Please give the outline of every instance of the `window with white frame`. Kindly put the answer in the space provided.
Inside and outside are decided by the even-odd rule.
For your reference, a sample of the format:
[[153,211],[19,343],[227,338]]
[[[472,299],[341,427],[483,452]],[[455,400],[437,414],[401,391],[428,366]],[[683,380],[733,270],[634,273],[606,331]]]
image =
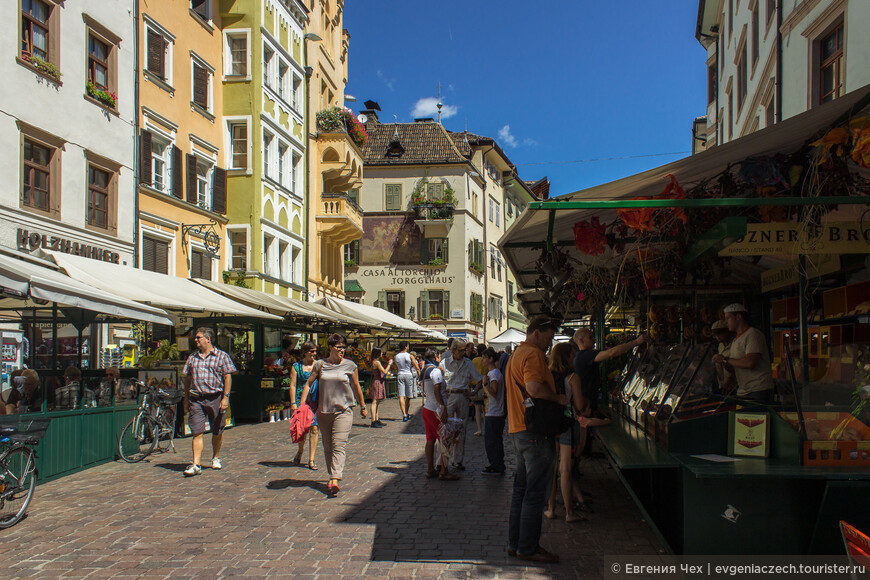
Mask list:
[[165,137],[157,133],[152,133],[151,140],[151,186],[158,191],[170,192],[172,185],[171,156],[172,142]]
[[213,205],[211,184],[213,175],[214,164],[207,160],[198,157],[196,160],[196,179],[197,205],[202,208],[210,210]]
[[289,280],[291,277],[291,269],[290,258],[289,243],[283,241],[279,241],[279,266],[280,278],[283,280]]
[[174,36],[165,28],[146,15],[144,17],[146,28],[145,38],[146,46],[146,56],[145,69],[148,74],[172,86]]
[[276,277],[277,271],[276,265],[275,244],[275,238],[268,234],[264,234],[263,239],[263,272],[269,276]]
[[227,233],[229,234],[231,250],[231,268],[237,270],[247,270],[247,230],[231,230]]
[[280,60],[278,68],[278,85],[279,95],[286,103],[289,99],[289,92],[288,88],[290,80],[289,77],[289,66]]
[[263,136],[263,151],[264,175],[265,177],[274,178],[274,172],[272,169],[272,155],[274,148],[273,144],[274,140],[274,135],[264,131]]
[[292,155],[293,160],[291,166],[290,188],[291,192],[297,193],[302,191],[302,185],[300,181],[302,177],[301,165],[302,161],[302,156],[294,152]]
[[267,46],[264,46],[263,55],[263,82],[266,87],[273,88],[273,71],[274,51]]
[[232,120],[227,122],[231,156],[230,169],[239,170],[247,169],[248,165],[248,137],[247,124],[245,120],[239,121]]
[[204,20],[209,23],[212,19],[212,0],[190,0],[190,9]]
[[226,53],[225,60],[225,76],[230,77],[247,77],[250,69],[249,58],[250,53],[249,46],[249,30],[229,30],[225,32],[226,43],[225,46]]
[[489,199],[489,212],[488,218],[490,222],[494,222],[494,199],[490,198]]
[[501,219],[501,214],[500,216],[501,208],[501,204],[497,202],[495,202],[495,225],[496,227],[500,227]]
[[277,180],[285,187],[290,187],[290,172],[288,171],[289,151],[289,146],[283,143],[279,143],[278,148],[278,171]]
[[291,271],[292,277],[290,282],[294,284],[299,284],[302,279],[302,273],[303,261],[301,257],[302,248],[294,247],[291,250],[291,256],[292,262]]
[[302,86],[302,78],[294,74],[292,81],[292,108],[298,112],[301,110],[301,105],[303,101]]

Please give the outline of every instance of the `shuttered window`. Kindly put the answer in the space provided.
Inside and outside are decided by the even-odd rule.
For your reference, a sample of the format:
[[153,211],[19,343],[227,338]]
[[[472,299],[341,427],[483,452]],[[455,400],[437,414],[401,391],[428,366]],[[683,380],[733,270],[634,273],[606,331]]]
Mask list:
[[209,71],[195,62],[193,64],[193,102],[202,108],[208,111],[209,109]]
[[147,237],[143,237],[142,252],[142,266],[144,270],[168,274],[168,260],[169,246],[168,242],[163,241]]
[[166,40],[162,35],[152,29],[148,29],[147,34],[147,62],[146,67],[148,71],[163,80],[166,80],[165,69]]
[[483,323],[483,302],[482,295],[471,293],[470,298],[470,305],[471,321],[477,323]]
[[400,211],[402,204],[402,184],[387,184],[385,187],[385,211]]
[[191,253],[191,257],[190,278],[195,278],[211,280],[212,276],[212,260],[202,252],[194,249]]
[[445,319],[449,318],[449,291],[443,290],[429,290],[420,292],[420,305],[421,319]]
[[442,200],[444,193],[444,183],[427,183],[427,198],[430,200]]

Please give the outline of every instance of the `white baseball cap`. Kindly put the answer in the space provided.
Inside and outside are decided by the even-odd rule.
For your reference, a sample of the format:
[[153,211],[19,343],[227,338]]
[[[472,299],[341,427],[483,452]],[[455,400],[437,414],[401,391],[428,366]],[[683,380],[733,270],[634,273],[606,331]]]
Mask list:
[[742,313],[748,312],[747,308],[743,304],[737,303],[733,303],[723,308],[723,313],[735,313],[744,312]]

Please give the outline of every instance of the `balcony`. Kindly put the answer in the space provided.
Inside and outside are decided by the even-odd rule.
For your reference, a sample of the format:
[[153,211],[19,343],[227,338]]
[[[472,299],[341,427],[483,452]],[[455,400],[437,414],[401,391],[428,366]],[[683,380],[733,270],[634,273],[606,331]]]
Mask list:
[[418,203],[411,206],[415,214],[415,221],[423,234],[424,238],[447,238],[453,224],[454,204],[434,202],[436,203]]
[[317,131],[316,144],[319,167],[324,188],[329,191],[346,191],[361,187],[362,179],[363,158],[361,149],[367,138],[364,127],[349,112],[338,109],[330,109],[317,113]]
[[321,196],[320,203],[315,216],[318,234],[327,239],[335,245],[343,245],[360,238],[363,232],[362,221],[362,211],[359,205],[348,197],[348,193],[337,193],[323,192]]

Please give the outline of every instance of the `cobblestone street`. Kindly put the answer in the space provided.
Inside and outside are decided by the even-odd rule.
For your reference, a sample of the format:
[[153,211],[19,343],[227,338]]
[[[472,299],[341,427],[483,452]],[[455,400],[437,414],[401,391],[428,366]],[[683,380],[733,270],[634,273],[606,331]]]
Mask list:
[[[475,423],[468,424],[467,470],[456,483],[425,479],[424,438],[417,399],[413,421],[402,423],[397,402],[389,400],[382,408],[383,429],[371,429],[357,415],[348,448],[348,463],[339,498],[327,499],[323,448],[318,448],[318,472],[290,464],[296,446],[290,443],[289,422],[238,426],[225,432],[224,470],[204,469],[201,476],[186,479],[180,473],[190,461],[190,440],[177,440],[178,453],[157,454],[138,464],[110,463],[38,486],[28,517],[10,530],[0,531],[0,553],[5,577],[131,577],[212,578],[218,576],[283,576],[301,579],[358,578],[594,578],[611,576],[604,568],[609,555],[657,554],[661,546],[605,459],[585,461],[582,488],[589,491],[595,510],[588,521],[569,525],[562,520],[545,521],[542,545],[562,556],[560,565],[529,566],[505,554],[511,478],[481,475],[485,462],[482,438],[472,436]],[[209,435],[203,462],[210,465]],[[514,461],[509,451],[509,475]]]

